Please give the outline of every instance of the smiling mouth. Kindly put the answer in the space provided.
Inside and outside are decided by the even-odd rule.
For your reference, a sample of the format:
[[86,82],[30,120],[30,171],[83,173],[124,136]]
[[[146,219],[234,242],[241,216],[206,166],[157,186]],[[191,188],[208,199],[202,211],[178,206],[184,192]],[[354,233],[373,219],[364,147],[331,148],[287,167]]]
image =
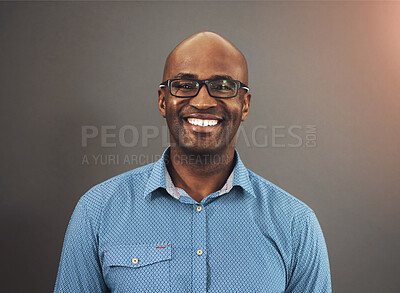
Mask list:
[[214,126],[218,124],[219,120],[209,119],[190,118],[189,118],[185,119],[192,125],[205,127],[208,126]]

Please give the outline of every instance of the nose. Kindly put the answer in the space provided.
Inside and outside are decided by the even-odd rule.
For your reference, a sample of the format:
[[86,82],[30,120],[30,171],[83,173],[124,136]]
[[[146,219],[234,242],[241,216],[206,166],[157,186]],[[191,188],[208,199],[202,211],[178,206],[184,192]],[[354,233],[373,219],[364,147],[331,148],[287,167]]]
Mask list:
[[210,108],[218,106],[217,105],[217,100],[210,96],[208,92],[205,83],[200,90],[197,96],[191,98],[189,104],[194,107],[201,110]]

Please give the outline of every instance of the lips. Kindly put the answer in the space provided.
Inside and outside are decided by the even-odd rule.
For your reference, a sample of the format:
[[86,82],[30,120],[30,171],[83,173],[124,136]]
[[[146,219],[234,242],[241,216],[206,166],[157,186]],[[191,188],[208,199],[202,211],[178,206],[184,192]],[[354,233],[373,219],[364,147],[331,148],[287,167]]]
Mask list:
[[208,114],[198,113],[196,114],[192,114],[186,115],[182,118],[186,123],[187,127],[189,127],[192,131],[197,132],[204,133],[208,133],[212,132],[220,125],[221,120],[223,119],[219,116]]

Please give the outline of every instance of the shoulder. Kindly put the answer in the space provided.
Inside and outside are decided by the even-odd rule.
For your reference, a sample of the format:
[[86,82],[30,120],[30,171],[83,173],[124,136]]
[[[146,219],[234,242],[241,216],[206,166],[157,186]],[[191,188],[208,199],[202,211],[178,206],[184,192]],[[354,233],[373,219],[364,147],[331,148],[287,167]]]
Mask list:
[[121,204],[126,201],[132,199],[139,192],[144,192],[145,186],[155,163],[152,163],[147,165],[125,172],[98,184],[89,189],[80,199],[78,205],[81,205],[85,207],[86,212],[94,221],[99,220],[105,207],[111,202],[115,202]]
[[313,213],[312,209],[306,204],[297,198],[281,188],[266,179],[248,169],[249,173],[249,177],[253,187],[256,197],[260,200],[266,203],[269,207],[280,210],[285,213],[296,214],[306,214]]
[[286,191],[250,170],[248,170],[249,174],[249,178],[253,188],[256,199],[256,205],[262,213],[266,214],[270,217],[272,217],[274,221],[285,222],[288,224],[293,224],[294,219],[306,219],[315,212],[306,204]]
[[148,178],[153,168],[154,163],[153,163],[125,172],[109,179],[94,186],[83,196],[89,199],[96,197],[96,194],[100,193],[102,194],[101,198],[104,200],[113,195],[116,191],[120,191],[120,189],[132,187],[133,188],[138,185],[145,183],[143,179]]

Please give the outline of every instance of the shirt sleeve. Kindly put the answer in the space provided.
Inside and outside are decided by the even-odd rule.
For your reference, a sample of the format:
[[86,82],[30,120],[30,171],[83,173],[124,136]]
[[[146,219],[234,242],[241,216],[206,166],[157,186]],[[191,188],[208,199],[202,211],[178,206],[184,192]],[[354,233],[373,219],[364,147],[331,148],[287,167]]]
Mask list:
[[310,212],[307,216],[294,220],[293,231],[293,255],[291,268],[291,272],[287,288],[285,292],[290,293],[323,293],[332,292],[330,271],[328,255],[325,240],[320,225],[314,212]]
[[87,213],[87,208],[82,197],[74,211],[68,226],[64,241],[54,292],[69,292],[73,293],[78,292],[106,292],[106,286],[102,274],[101,266],[97,252],[98,248],[97,237],[93,230],[93,226]]

